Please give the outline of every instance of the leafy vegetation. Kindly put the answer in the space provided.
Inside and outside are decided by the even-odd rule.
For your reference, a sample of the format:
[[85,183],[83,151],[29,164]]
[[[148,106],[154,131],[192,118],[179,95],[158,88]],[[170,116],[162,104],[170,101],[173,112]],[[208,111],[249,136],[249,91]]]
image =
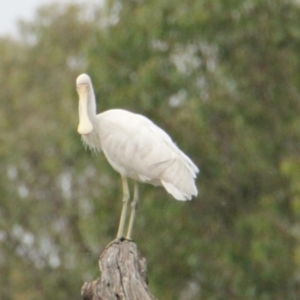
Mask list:
[[168,132],[202,170],[197,182],[200,192],[199,197],[188,203],[177,202],[161,188],[143,185],[134,236],[141,251],[148,261],[150,288],[158,299],[194,300],[199,299],[295,299],[299,298],[300,250],[300,133],[299,22],[300,8],[297,1],[282,0],[268,1],[257,0],[125,1],[110,0],[100,7],[60,6],[55,5],[43,7],[38,11],[34,22],[21,22],[19,39],[0,38],[0,84],[1,96],[0,125],[1,132],[0,233],[1,299],[54,299],[78,298],[82,282],[98,276],[97,260],[104,247],[115,237],[121,206],[121,186],[119,175],[111,169],[102,154],[92,155],[84,149],[76,130],[78,121],[75,79],[81,72],[89,73],[93,79],[99,111],[120,107],[144,114]]

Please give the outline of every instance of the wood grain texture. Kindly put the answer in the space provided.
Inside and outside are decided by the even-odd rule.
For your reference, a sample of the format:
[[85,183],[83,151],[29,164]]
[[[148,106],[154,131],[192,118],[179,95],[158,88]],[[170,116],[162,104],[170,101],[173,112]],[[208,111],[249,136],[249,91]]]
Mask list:
[[85,283],[82,288],[81,293],[84,300],[153,300],[157,299],[153,296],[148,288],[147,279],[146,261],[140,254],[135,243],[131,241],[124,240],[110,243],[99,258],[99,265],[101,273],[101,277],[91,282]]

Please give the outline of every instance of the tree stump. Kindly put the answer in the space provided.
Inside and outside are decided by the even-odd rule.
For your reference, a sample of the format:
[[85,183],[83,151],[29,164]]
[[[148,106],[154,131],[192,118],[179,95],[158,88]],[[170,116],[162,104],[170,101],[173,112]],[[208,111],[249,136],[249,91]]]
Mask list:
[[155,298],[148,289],[147,280],[146,260],[140,254],[135,243],[127,240],[117,241],[110,243],[100,257],[99,262],[100,270],[102,274],[101,277],[91,282],[85,282],[81,290],[81,294],[84,300],[155,300]]

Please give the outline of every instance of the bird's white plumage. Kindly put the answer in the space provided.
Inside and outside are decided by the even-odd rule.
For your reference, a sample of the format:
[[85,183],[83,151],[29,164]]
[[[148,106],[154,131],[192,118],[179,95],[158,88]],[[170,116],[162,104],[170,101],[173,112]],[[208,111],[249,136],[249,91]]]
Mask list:
[[[190,199],[198,193],[195,184],[195,180],[198,169],[188,156],[183,153],[173,142],[168,134],[144,116],[120,109],[112,109],[96,115],[95,98],[91,81],[88,75],[82,74],[76,79],[77,87],[80,97],[79,112],[80,122],[77,130],[82,134],[83,142],[89,147],[94,150],[102,150],[112,167],[124,177],[128,177],[141,182],[149,183],[155,185],[161,185],[178,200],[185,200]],[[84,104],[88,106],[83,108]]]

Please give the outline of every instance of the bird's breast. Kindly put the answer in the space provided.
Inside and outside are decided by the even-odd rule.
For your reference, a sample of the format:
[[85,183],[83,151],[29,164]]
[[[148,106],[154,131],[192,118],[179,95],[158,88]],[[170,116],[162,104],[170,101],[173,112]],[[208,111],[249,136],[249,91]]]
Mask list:
[[91,150],[95,152],[98,152],[102,150],[101,144],[101,140],[99,136],[95,130],[94,129],[91,133],[83,135],[81,135],[83,144]]

